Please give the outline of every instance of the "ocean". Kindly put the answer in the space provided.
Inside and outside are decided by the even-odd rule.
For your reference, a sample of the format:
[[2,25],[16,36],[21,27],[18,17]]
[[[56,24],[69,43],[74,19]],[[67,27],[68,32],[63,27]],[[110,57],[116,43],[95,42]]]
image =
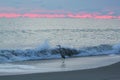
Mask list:
[[[116,19],[82,19],[62,18],[15,18],[0,18],[0,63],[13,62],[18,61],[31,60],[50,59],[61,58],[60,54],[61,50],[64,52],[66,57],[81,56],[91,56],[110,55],[119,55],[120,53],[120,20]],[[60,50],[57,45],[61,45],[61,49]]]

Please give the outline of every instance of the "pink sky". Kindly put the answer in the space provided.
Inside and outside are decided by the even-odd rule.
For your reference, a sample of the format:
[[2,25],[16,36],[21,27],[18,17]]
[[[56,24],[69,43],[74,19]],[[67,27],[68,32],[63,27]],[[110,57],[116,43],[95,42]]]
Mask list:
[[76,13],[72,13],[60,14],[44,14],[30,13],[19,14],[17,13],[0,13],[0,18],[16,18],[21,17],[34,18],[89,18],[102,19],[120,19],[120,16],[115,16],[111,15],[112,13],[111,11],[111,13],[104,15],[97,13],[98,14],[94,13],[81,13],[83,14],[78,13],[74,14]]
[[89,18],[106,19],[120,19],[120,0],[88,0],[56,0],[24,0],[1,0],[0,3],[0,18],[16,18],[20,17],[37,18]]

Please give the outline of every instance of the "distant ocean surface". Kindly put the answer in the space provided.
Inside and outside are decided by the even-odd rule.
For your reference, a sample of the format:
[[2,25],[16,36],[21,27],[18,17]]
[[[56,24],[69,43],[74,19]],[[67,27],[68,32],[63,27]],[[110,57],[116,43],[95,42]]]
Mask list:
[[66,57],[77,56],[86,56],[113,55],[119,55],[120,53],[120,20],[114,19],[81,19],[61,18],[56,18],[52,19],[44,18],[14,18],[10,19],[4,18],[0,18],[0,63],[3,62],[10,62],[28,60],[43,59],[60,58],[59,49],[56,45],[61,45],[62,49],[62,52],[67,52]]

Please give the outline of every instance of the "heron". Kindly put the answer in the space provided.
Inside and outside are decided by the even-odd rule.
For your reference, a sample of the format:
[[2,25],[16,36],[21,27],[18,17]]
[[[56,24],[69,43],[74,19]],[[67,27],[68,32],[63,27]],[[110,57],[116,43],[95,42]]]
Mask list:
[[65,62],[65,52],[64,52],[62,47],[60,46],[62,45],[57,45],[59,49],[59,52],[61,56],[63,63]]

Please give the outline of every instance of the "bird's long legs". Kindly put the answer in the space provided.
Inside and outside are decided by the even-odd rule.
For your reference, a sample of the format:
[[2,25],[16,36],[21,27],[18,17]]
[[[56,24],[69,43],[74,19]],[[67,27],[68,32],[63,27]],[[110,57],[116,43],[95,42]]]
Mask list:
[[63,57],[62,59],[62,63],[65,63],[65,59]]

